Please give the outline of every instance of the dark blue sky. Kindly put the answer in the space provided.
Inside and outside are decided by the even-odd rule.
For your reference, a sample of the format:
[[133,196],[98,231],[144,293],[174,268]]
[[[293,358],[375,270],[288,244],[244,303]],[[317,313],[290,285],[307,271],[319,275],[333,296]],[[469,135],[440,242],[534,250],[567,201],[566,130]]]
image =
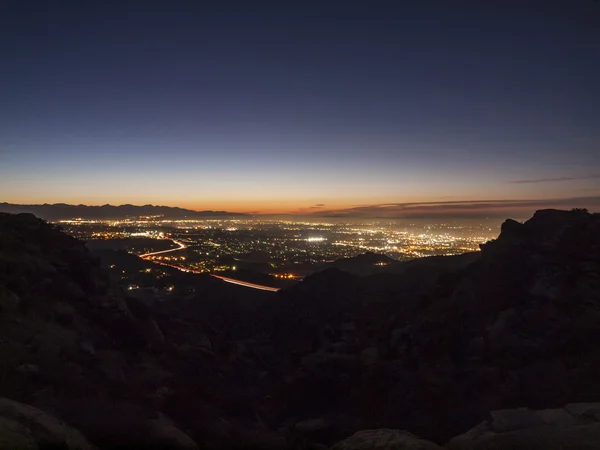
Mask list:
[[513,200],[600,196],[600,3],[592,0],[422,1],[336,1],[210,2],[48,2],[4,1],[0,7],[0,98],[0,202],[150,203],[251,211],[301,211],[322,203],[327,210],[386,203],[503,199]]

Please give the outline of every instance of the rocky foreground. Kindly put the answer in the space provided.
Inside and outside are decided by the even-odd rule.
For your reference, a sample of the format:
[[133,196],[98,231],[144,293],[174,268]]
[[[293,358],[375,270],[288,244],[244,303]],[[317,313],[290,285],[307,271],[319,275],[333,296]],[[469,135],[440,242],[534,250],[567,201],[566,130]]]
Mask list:
[[250,294],[242,288],[201,278],[195,295],[152,306],[124,295],[82,243],[29,214],[0,214],[0,398],[0,449],[166,448],[171,449],[373,449],[600,449],[600,373],[600,215],[579,211],[543,210],[523,225],[507,219],[497,240],[483,245],[480,254],[446,259],[427,258],[409,263],[400,271],[361,277],[331,268],[279,293]]

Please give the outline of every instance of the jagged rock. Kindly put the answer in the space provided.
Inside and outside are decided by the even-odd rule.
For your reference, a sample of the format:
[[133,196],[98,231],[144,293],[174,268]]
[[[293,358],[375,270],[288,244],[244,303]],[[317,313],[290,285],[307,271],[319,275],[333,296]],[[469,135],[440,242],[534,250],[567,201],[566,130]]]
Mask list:
[[150,419],[147,424],[148,435],[147,438],[149,442],[161,448],[173,450],[198,450],[198,446],[189,436],[179,429],[176,426],[173,422],[162,414],[159,414],[157,418]]
[[360,354],[360,359],[362,364],[369,365],[373,364],[377,362],[379,358],[379,351],[377,347],[371,347],[364,349]]
[[355,362],[356,358],[350,355],[328,352],[319,351],[314,353],[309,354],[303,357],[301,361],[302,366],[310,370],[315,371],[343,366]]
[[[381,427],[408,429],[427,439],[441,442],[485,420],[489,411],[513,405],[554,408],[550,410],[493,413],[495,420],[476,429],[477,436],[527,433],[542,426],[591,426],[600,412],[580,405],[581,415],[556,407],[574,400],[600,398],[597,380],[600,373],[600,216],[578,212],[542,211],[523,224],[507,220],[498,239],[482,246],[482,251],[462,257],[426,258],[411,262],[394,273],[360,277],[333,269],[316,274],[265,302],[247,290],[234,302],[234,287],[204,287],[189,301],[174,293],[171,301],[148,305],[128,298],[108,283],[108,275],[94,262],[84,245],[31,216],[0,216],[0,294],[11,292],[5,308],[1,299],[0,394],[31,400],[72,424],[96,444],[111,430],[131,445],[139,444],[151,426],[171,430],[156,410],[172,418],[193,436],[203,436],[204,426],[223,416],[240,438],[229,442],[220,434],[213,444],[263,438],[279,446],[281,435],[271,435],[267,428],[309,417],[326,417],[334,422],[327,445],[357,430]],[[142,407],[97,409],[98,398]],[[37,365],[39,372],[26,377],[15,368],[25,364]],[[87,400],[68,414],[66,407],[75,397]],[[89,342],[94,351],[82,351],[79,342]]]
[[307,433],[308,434],[322,431],[323,430],[330,426],[326,420],[322,418],[318,418],[316,419],[308,419],[298,422],[294,424],[294,428],[303,433]]
[[450,440],[446,446],[450,450],[547,450],[583,450],[600,448],[600,423],[595,422],[595,412],[600,404],[597,403],[570,404],[562,408],[535,411],[527,408],[495,411],[491,412],[491,419],[482,423],[465,433]]
[[77,314],[76,310],[72,306],[65,302],[58,302],[53,306],[54,320],[62,326],[71,326],[74,322]]
[[64,403],[57,408],[61,410],[61,415],[87,435],[90,440],[102,448],[150,448],[154,447],[169,450],[198,450],[197,444],[170,419],[162,413],[147,409],[133,404],[91,398],[89,399],[79,399]]
[[280,450],[288,450],[289,446],[287,445],[286,440],[281,433],[269,431],[261,427],[243,426],[220,418],[212,423],[208,426],[209,431],[204,433],[203,442],[206,448],[218,450],[241,449]]
[[594,450],[600,448],[600,423],[596,423],[588,425],[558,427],[546,425],[535,428],[518,430],[504,433],[484,435],[474,440],[453,439],[447,446],[448,450]]
[[434,443],[421,439],[405,431],[385,429],[367,430],[358,432],[346,439],[332,446],[330,450],[442,450],[439,446]]
[[0,449],[5,450],[39,450],[39,447],[28,428],[15,420],[8,419],[4,417],[0,417]]
[[71,450],[93,450],[94,448],[81,433],[50,415],[34,407],[8,399],[2,398],[0,402],[0,450],[28,450],[52,448]]
[[340,327],[340,331],[345,332],[355,332],[356,330],[356,326],[354,322],[346,322],[348,323],[343,323]]
[[91,342],[87,341],[82,341],[79,345],[80,350],[85,353],[93,357],[96,353],[94,346]]
[[505,238],[518,236],[520,238],[525,228],[523,224],[519,222],[512,219],[508,219],[501,225],[501,234],[503,234]]
[[198,346],[203,349],[207,351],[212,353],[213,351],[213,346],[209,338],[208,337],[203,335],[204,336],[201,336],[197,343]]
[[398,350],[401,343],[405,334],[405,330],[401,328],[398,328],[393,330],[390,335],[389,344],[390,349],[394,350]]
[[294,424],[288,434],[292,441],[298,442],[314,443],[331,442],[331,436],[336,434],[335,424],[329,420],[322,418],[315,418],[313,419],[306,419]]
[[15,369],[17,372],[25,376],[28,376],[37,375],[40,371],[38,366],[34,364],[25,363],[18,366]]
[[575,415],[569,413],[565,406],[565,409],[561,408],[542,410],[536,411],[535,413],[545,425],[556,425],[567,426],[580,424],[584,424],[586,420],[583,420]]
[[490,426],[493,431],[500,433],[524,429],[542,425],[544,423],[540,417],[532,410],[528,408],[520,408],[516,409],[512,409],[492,411]]
[[476,336],[467,344],[466,353],[468,357],[475,359],[481,359],[484,355],[486,348],[486,341],[484,337],[480,336]]
[[4,289],[0,285],[0,313],[13,313],[17,311],[20,303],[19,297],[14,293],[9,290]]
[[572,415],[582,417],[594,417],[600,414],[600,402],[593,402],[589,403],[572,403],[568,404],[563,408]]

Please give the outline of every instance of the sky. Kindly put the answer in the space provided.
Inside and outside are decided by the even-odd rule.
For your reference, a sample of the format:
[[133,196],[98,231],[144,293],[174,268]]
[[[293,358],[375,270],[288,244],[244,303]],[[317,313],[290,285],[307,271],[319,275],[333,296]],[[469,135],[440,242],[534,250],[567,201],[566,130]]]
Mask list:
[[600,2],[592,0],[400,1],[247,1],[41,2],[6,0],[0,6],[0,200],[13,203],[151,204],[257,213],[401,215],[410,211],[448,213],[455,211],[532,211],[539,207],[586,207],[600,212]]

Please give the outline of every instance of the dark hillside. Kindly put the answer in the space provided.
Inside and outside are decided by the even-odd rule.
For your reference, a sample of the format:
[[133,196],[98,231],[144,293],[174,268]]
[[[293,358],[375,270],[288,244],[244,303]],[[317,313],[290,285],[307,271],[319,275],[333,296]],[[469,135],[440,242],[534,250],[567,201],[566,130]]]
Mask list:
[[[66,421],[102,449],[138,446],[160,448],[248,448],[293,449],[324,448],[361,430],[382,428],[403,429],[440,444],[488,419],[490,410],[524,407],[544,410],[575,402],[600,402],[600,349],[600,216],[582,211],[543,210],[523,224],[507,219],[498,238],[482,246],[481,252],[445,258],[430,258],[403,263],[398,273],[380,273],[361,277],[335,268],[317,273],[276,294],[249,290],[200,275],[168,273],[168,280],[194,288],[154,304],[128,297],[81,242],[29,214],[0,216],[0,396],[32,405]],[[154,273],[152,264],[124,254],[106,254],[112,263]],[[568,408],[583,421],[593,404]]]

